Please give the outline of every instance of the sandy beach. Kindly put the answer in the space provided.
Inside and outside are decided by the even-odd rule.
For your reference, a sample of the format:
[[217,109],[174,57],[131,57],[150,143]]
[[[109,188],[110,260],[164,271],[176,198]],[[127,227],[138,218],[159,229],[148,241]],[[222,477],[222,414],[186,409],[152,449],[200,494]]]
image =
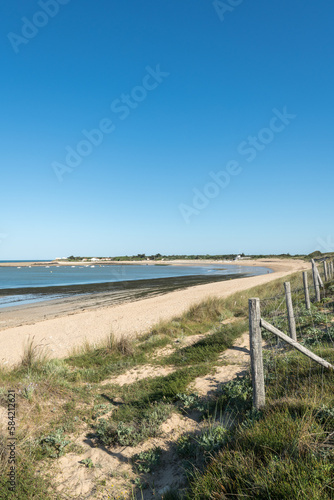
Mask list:
[[[31,324],[31,314],[21,319],[22,325],[9,328],[6,324],[5,314],[1,314],[1,334],[0,341],[1,363],[7,366],[20,362],[24,345],[28,338],[33,338],[37,345],[45,346],[51,358],[66,357],[73,348],[81,345],[86,340],[91,343],[98,343],[110,334],[135,336],[147,331],[155,324],[161,320],[168,320],[186,311],[190,306],[211,296],[225,297],[238,291],[246,290],[253,287],[288,275],[294,272],[309,269],[311,265],[301,260],[259,259],[254,261],[249,260],[238,261],[237,265],[266,267],[272,269],[274,273],[251,277],[241,278],[195,286],[158,296],[112,306],[98,307],[88,310],[84,310],[84,306],[73,310],[70,306],[64,315],[58,315],[50,311],[47,304],[43,304],[43,317],[39,317],[36,323]],[[216,264],[222,262],[212,261],[196,261],[171,261],[172,265]]]

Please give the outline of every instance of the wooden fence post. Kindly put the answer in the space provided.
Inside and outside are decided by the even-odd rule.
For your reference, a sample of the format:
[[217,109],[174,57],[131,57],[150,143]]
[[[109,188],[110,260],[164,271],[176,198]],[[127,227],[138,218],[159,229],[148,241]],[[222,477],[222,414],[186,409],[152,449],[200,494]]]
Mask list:
[[249,301],[249,323],[250,345],[251,368],[253,392],[253,406],[257,410],[265,406],[265,396],[264,377],[262,353],[262,346],[261,323],[260,302],[259,298],[251,298]]
[[328,279],[328,275],[327,262],[325,261],[323,261],[324,271],[324,276],[325,282],[327,282],[329,278]]
[[309,310],[310,310],[311,306],[310,305],[310,299],[308,283],[308,276],[307,271],[304,271],[303,274],[304,291],[305,297],[305,301],[306,309]]
[[294,313],[291,294],[291,287],[290,282],[286,282],[284,283],[286,298],[286,302],[288,317],[290,336],[293,340],[297,341],[296,331],[296,327]]
[[324,284],[321,277],[317,266],[315,264],[316,273],[318,278],[319,286],[323,288],[324,288]]
[[312,262],[312,267],[313,279],[316,297],[316,302],[320,302],[321,298],[320,293],[320,288],[319,283],[316,266],[316,265],[313,259]]

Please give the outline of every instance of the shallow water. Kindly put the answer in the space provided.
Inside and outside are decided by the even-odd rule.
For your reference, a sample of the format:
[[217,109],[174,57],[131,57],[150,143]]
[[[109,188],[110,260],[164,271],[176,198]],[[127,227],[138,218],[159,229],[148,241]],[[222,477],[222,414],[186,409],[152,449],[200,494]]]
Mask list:
[[187,284],[187,277],[190,287],[194,277],[198,277],[200,282],[229,279],[246,276],[251,276],[263,274],[270,272],[267,268],[231,265],[227,266],[219,265],[185,266],[153,265],[100,265],[86,266],[60,266],[4,267],[0,267],[0,307],[7,307],[32,303],[44,300],[51,300],[75,295],[108,291],[115,292],[121,288],[125,291],[132,282],[131,288],[138,282],[150,281],[154,289],[154,283],[158,284],[159,280],[169,278],[181,278],[180,283]]

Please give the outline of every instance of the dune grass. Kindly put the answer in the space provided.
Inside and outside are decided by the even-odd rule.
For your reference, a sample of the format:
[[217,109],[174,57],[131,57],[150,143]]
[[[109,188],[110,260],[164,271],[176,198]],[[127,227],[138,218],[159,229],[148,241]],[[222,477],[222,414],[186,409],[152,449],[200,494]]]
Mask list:
[[[298,378],[286,389],[286,360],[281,360],[273,382],[267,386],[267,403],[265,409],[257,414],[246,412],[242,421],[229,436],[229,440],[223,444],[221,451],[212,459],[204,470],[193,470],[186,498],[195,500],[217,498],[291,499],[289,498],[327,500],[334,498],[334,443],[330,440],[334,430],[334,413],[333,374],[328,371],[323,373],[321,367],[312,374],[312,388],[309,383],[309,365],[307,361],[299,365]],[[334,354],[331,348],[331,353],[327,352],[328,359],[333,361]]]
[[[88,427],[97,444],[132,446],[142,441],[159,435],[161,424],[175,411],[194,407],[209,419],[210,425],[200,436],[186,435],[176,444],[189,476],[188,490],[182,497],[189,499],[252,498],[265,499],[298,498],[333,499],[334,464],[330,436],[334,429],[333,374],[317,368],[310,369],[310,363],[298,353],[286,349],[274,356],[270,350],[265,354],[267,404],[263,412],[251,411],[251,387],[249,378],[240,379],[228,384],[208,402],[204,411],[200,400],[190,393],[189,387],[196,377],[206,375],[213,370],[220,353],[232,345],[235,339],[247,330],[248,298],[256,296],[264,299],[282,293],[284,278],[268,284],[235,294],[225,299],[212,298],[193,306],[184,314],[169,321],[159,323],[146,334],[138,338],[110,336],[98,345],[86,344],[63,360],[47,359],[41,349],[30,339],[20,364],[12,369],[0,368],[0,404],[5,408],[7,389],[16,389],[19,408],[20,433],[18,446],[19,456],[16,498],[58,498],[52,490],[52,478],[47,470],[56,457],[75,449],[72,436]],[[108,383],[101,387],[100,382],[144,364],[173,366],[175,370],[170,375],[144,379],[124,386]],[[0,499],[7,490],[5,432],[0,435]],[[333,344],[323,341],[311,348],[333,364]],[[208,334],[190,346],[182,347],[182,339],[197,334]],[[233,424],[228,430],[218,416],[234,411]],[[293,289],[301,286],[301,272],[289,277]],[[154,357],[155,352],[167,346],[175,351],[167,356]],[[163,495],[164,500],[182,498],[180,491],[172,491]],[[236,322],[226,325],[221,322],[228,318],[235,318]],[[313,309],[321,313],[322,304]]]

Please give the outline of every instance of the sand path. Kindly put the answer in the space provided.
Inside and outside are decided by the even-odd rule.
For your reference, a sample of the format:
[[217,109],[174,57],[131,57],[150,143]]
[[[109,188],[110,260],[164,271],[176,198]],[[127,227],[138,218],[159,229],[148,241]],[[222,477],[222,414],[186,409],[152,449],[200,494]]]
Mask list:
[[23,351],[23,347],[28,337],[33,337],[36,343],[47,347],[51,357],[56,358],[65,357],[73,347],[80,346],[86,339],[91,343],[97,343],[108,336],[112,330],[117,335],[127,335],[134,336],[147,331],[160,320],[168,320],[186,311],[190,306],[211,296],[225,297],[235,292],[244,290],[266,283],[294,272],[309,269],[310,265],[304,261],[296,260],[263,259],[254,261],[237,262],[243,265],[253,265],[270,268],[275,272],[270,274],[219,282],[192,287],[184,290],[176,291],[160,296],[103,308],[71,314],[39,322],[35,324],[28,324],[0,331],[0,363],[7,365],[11,365],[20,361]]

